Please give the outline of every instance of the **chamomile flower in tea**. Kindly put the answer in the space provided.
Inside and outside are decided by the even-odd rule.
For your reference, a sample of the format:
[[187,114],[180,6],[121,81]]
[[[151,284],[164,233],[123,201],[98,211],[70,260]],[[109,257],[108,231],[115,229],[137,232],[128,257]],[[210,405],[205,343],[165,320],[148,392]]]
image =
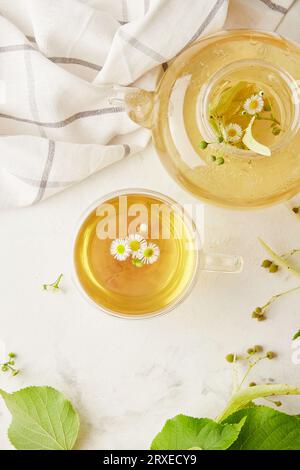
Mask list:
[[160,255],[160,251],[159,247],[155,244],[153,243],[149,243],[146,247],[145,249],[141,250],[141,259],[144,264],[151,264],[155,263],[158,259]]
[[127,239],[117,239],[113,241],[111,245],[110,252],[118,261],[125,261],[129,256],[131,251]]

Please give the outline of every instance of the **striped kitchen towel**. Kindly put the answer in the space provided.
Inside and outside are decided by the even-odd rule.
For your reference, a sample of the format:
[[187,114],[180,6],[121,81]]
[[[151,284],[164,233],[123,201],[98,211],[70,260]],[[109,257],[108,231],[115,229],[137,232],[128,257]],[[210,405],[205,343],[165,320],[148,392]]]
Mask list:
[[[270,31],[280,32],[280,26],[284,19],[284,18],[288,16],[290,8],[294,3],[298,3],[299,8],[299,1],[291,0],[230,0],[228,12],[228,17],[225,26],[227,29],[236,28],[252,28]],[[300,27],[292,29],[291,33],[292,35],[296,33],[300,35]],[[299,19],[299,9],[298,11],[298,21]]]
[[[126,86],[136,82],[144,88],[153,89],[162,70],[162,65],[173,57],[187,45],[202,35],[211,33],[223,27],[227,14],[228,0],[0,0],[0,209],[33,204],[83,179],[109,165],[143,149],[149,141],[149,131],[140,128],[127,117],[123,105],[111,101],[112,84]],[[229,0],[230,12],[227,26],[255,27],[276,30],[280,25],[288,31],[291,27],[286,19],[293,0]],[[292,29],[299,31],[297,20]]]

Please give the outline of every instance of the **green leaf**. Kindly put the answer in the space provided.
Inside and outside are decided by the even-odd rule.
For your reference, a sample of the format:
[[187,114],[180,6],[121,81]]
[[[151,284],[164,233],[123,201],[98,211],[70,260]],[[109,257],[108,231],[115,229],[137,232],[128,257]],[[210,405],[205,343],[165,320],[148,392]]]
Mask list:
[[241,431],[237,439],[229,450],[300,450],[300,422],[299,418],[295,416],[291,416],[268,407],[262,406],[257,406],[240,410],[227,418],[225,422],[228,424],[238,423],[242,419],[246,417],[246,422]]
[[295,340],[299,338],[300,336],[300,330],[298,330],[297,333],[295,333],[294,337],[293,335],[293,340]]
[[172,419],[168,420],[162,430],[154,439],[151,446],[151,450],[182,450],[199,448],[205,450],[224,450],[230,447],[237,438],[245,422],[246,418],[241,419],[240,423],[228,424],[219,424],[212,420],[204,418],[199,419],[183,415],[178,415]]
[[0,389],[0,394],[4,400],[11,414],[13,419],[8,431],[8,436],[13,446],[19,450],[71,450],[75,444],[78,435],[79,427],[79,418],[77,413],[70,402],[63,394],[51,387],[28,387],[16,392],[9,394]]

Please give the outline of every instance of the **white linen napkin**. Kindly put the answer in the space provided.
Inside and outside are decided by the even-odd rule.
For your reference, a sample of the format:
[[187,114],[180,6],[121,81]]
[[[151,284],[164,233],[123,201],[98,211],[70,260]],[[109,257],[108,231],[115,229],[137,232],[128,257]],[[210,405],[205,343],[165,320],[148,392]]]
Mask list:
[[[0,209],[33,204],[85,178],[110,164],[141,150],[147,145],[150,135],[148,130],[142,129],[130,120],[122,106],[112,105],[110,101],[112,84],[129,85],[136,82],[144,88],[153,89],[162,70],[162,64],[171,59],[188,44],[202,35],[211,33],[223,27],[227,14],[228,0],[20,0],[0,0]],[[285,18],[293,0],[250,0],[231,0],[227,27],[249,26],[275,30],[281,23],[284,31],[289,31],[294,20],[289,23]],[[296,20],[292,31],[300,31]]]

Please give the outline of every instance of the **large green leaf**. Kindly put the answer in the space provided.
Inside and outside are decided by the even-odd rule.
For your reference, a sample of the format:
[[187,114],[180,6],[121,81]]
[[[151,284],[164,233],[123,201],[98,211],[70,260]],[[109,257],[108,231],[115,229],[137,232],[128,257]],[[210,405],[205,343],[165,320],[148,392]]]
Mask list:
[[69,400],[60,392],[50,387],[29,387],[8,395],[5,391],[0,390],[0,394],[3,398],[11,414],[13,419],[8,431],[8,436],[12,444],[16,449],[23,450],[68,450],[72,449],[76,441],[79,429],[79,419],[76,411]]
[[239,423],[229,424],[219,424],[212,420],[204,418],[199,419],[183,415],[178,415],[172,419],[168,420],[160,433],[154,439],[151,446],[151,450],[180,450],[191,449],[214,450],[224,450],[230,447],[237,438],[245,422],[246,418],[242,418]]
[[247,418],[245,423],[237,439],[233,444],[230,449],[235,450],[300,450],[300,421],[298,417],[288,415],[268,407],[258,406],[239,410],[224,421],[229,424],[238,423],[243,418]]

